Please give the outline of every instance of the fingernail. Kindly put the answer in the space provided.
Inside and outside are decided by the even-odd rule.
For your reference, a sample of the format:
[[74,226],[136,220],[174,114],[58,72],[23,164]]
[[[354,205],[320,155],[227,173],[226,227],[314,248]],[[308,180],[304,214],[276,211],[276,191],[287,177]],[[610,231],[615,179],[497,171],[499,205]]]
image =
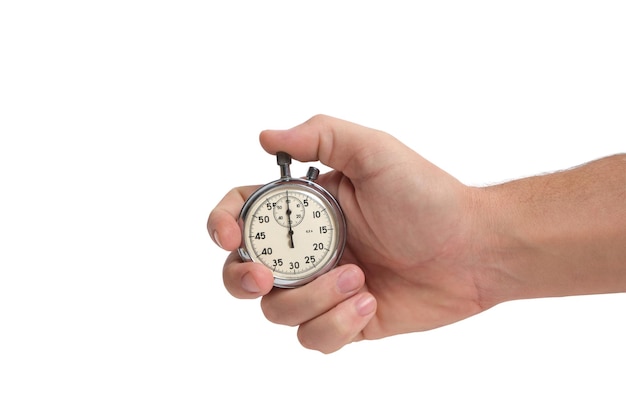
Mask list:
[[348,268],[341,273],[338,278],[337,282],[337,286],[341,294],[342,293],[349,293],[358,289],[360,285],[360,278],[358,272],[352,268]]
[[362,316],[366,316],[370,314],[375,310],[376,306],[376,301],[374,297],[370,294],[363,294],[356,302],[355,306],[358,314]]
[[248,273],[242,277],[241,282],[241,287],[246,291],[252,293],[257,293],[261,290],[260,289],[253,277]]
[[214,240],[220,248],[224,248],[223,247],[219,239],[219,236],[217,230],[213,232],[213,238]]

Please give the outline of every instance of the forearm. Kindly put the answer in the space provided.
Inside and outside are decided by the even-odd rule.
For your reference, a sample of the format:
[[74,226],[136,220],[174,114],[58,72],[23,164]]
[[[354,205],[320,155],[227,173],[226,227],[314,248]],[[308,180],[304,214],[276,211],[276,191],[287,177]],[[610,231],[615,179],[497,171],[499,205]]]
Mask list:
[[491,246],[492,272],[488,296],[493,304],[513,299],[619,292],[626,291],[626,154],[605,158],[565,171],[515,181],[479,190],[482,201],[487,202]]

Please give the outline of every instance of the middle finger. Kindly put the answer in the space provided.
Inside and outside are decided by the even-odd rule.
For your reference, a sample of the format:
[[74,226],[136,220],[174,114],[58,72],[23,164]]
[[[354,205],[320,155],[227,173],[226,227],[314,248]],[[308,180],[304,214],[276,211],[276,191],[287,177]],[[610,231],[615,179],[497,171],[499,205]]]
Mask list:
[[267,319],[274,323],[295,326],[312,319],[328,311],[341,302],[355,294],[363,287],[365,280],[362,270],[356,266],[351,264],[340,266],[319,277],[315,280],[301,287],[293,289],[275,289],[263,297],[261,304],[262,309]]

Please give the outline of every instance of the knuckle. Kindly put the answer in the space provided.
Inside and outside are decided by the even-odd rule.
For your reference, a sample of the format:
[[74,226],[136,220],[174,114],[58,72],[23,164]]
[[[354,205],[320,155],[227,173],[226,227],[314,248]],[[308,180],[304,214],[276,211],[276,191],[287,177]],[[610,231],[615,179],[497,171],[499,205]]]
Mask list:
[[297,333],[297,337],[299,342],[304,348],[312,350],[316,350],[315,346],[312,342],[304,333],[305,332],[298,331]]
[[310,124],[311,123],[314,123],[323,122],[325,121],[330,117],[324,114],[317,114],[313,116],[309,119]]
[[307,121],[306,124],[317,127],[318,129],[326,127],[330,125],[333,118],[327,115],[323,114],[316,114]]
[[292,315],[286,313],[284,309],[280,307],[268,297],[263,297],[260,304],[263,313],[266,319],[272,323],[290,326],[294,326],[300,324],[291,319]]
[[316,339],[311,337],[308,332],[304,331],[304,329],[302,326],[298,329],[297,336],[299,342],[304,348],[312,350],[317,350],[323,352],[322,348],[318,344]]
[[329,354],[334,352],[340,349],[343,345],[338,346],[327,341],[322,340],[322,338],[314,337],[311,332],[307,331],[304,326],[300,326],[297,333],[298,340],[301,345],[305,348],[311,350],[315,350],[320,352],[324,354]]

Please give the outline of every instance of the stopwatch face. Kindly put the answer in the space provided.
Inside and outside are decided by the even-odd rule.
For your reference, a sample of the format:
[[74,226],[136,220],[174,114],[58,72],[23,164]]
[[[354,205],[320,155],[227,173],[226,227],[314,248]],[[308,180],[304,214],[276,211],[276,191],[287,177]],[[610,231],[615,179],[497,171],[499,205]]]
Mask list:
[[327,191],[312,182],[296,179],[267,184],[252,195],[245,204],[240,217],[243,245],[239,251],[242,258],[261,263],[273,271],[274,277],[274,285],[278,287],[291,288],[305,284],[336,266],[345,245],[345,221],[338,203]]

